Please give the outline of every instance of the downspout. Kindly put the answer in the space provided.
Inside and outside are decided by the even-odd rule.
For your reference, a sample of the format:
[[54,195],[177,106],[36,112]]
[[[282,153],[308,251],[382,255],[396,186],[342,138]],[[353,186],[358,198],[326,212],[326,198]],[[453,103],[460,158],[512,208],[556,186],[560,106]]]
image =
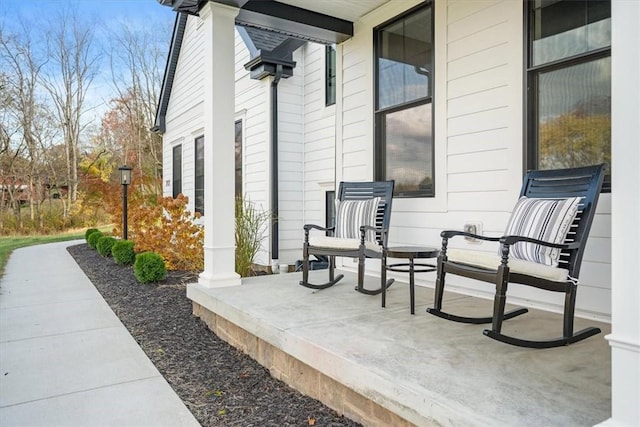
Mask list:
[[278,216],[278,197],[279,199],[278,171],[278,85],[283,73],[283,68],[281,64],[277,64],[275,74],[271,84],[271,178],[271,216],[270,220],[271,236],[271,260],[272,270],[275,267],[279,268],[279,239]]

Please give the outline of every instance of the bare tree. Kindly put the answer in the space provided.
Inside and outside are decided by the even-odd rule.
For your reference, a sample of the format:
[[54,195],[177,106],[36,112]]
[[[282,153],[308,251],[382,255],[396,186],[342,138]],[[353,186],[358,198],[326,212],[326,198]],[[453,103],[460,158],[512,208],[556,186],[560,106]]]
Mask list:
[[110,56],[113,86],[119,95],[114,108],[126,112],[130,141],[123,141],[123,162],[134,160],[138,169],[142,175],[153,177],[152,183],[144,190],[159,195],[162,191],[161,187],[162,167],[162,141],[160,136],[150,131],[153,125],[162,83],[164,65],[166,61],[169,39],[158,38],[158,34],[171,35],[168,24],[165,32],[156,25],[150,25],[140,29],[124,22],[112,32],[110,38],[112,42]]
[[[11,138],[7,131],[7,127],[3,125],[2,134],[8,138],[5,144],[5,148],[10,160],[8,164],[10,177],[14,191],[18,181],[28,193],[28,198],[30,209],[30,216],[32,220],[40,213],[40,191],[42,187],[40,172],[41,156],[42,152],[38,143],[41,137],[40,132],[44,129],[40,121],[45,113],[45,108],[37,98],[38,80],[45,60],[38,60],[35,54],[29,30],[23,25],[21,34],[9,34],[4,28],[0,29],[0,60],[6,77],[4,91],[9,97],[3,97],[4,101],[3,106],[12,118],[14,124],[19,130],[19,140],[12,156],[11,153]],[[21,154],[26,158],[27,164],[25,170],[16,170],[15,166],[19,164],[16,160]],[[20,207],[18,202],[15,206],[17,218],[20,218]]]
[[83,114],[86,108],[85,101],[87,92],[97,72],[99,57],[94,48],[94,36],[93,27],[78,17],[77,10],[67,9],[61,9],[58,17],[48,34],[48,56],[50,61],[46,76],[42,80],[51,97],[56,108],[57,118],[61,127],[64,142],[66,149],[68,196],[69,208],[77,199],[79,151],[80,140],[81,134],[85,126],[83,122]]

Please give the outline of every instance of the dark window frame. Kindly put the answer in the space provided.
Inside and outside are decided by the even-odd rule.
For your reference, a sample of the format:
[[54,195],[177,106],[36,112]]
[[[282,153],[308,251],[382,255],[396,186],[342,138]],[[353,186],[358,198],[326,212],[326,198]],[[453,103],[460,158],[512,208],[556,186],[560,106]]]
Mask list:
[[[330,228],[335,226],[336,206],[335,202],[336,194],[336,190],[329,190],[325,192],[325,227]],[[325,235],[333,235],[333,233],[329,231],[326,231]]]
[[172,148],[172,197],[175,199],[178,195],[182,193],[182,144],[178,144]]
[[[524,47],[524,80],[525,84],[524,91],[524,144],[523,151],[524,155],[523,164],[524,171],[538,169],[538,98],[539,90],[538,79],[541,74],[564,69],[605,58],[611,57],[611,46],[599,48],[558,59],[537,65],[533,65],[533,47],[534,16],[533,9],[535,4],[533,0],[526,0],[524,10],[524,35],[523,39]],[[601,193],[611,193],[611,176],[609,172],[605,177]]]
[[[204,208],[205,203],[204,196],[204,187],[205,183],[204,176],[204,136],[202,135],[195,138],[194,143],[194,211],[199,213],[204,216],[205,209]],[[202,148],[203,155],[202,159],[198,159],[198,152],[199,144],[202,144],[201,150]],[[202,198],[198,197],[198,192],[202,192]]]
[[[379,180],[389,179],[386,176],[386,158],[385,121],[387,115],[422,105],[431,105],[431,134],[432,182],[431,189],[401,192],[396,188],[394,192],[394,197],[403,198],[436,198],[435,151],[435,72],[435,27],[434,23],[435,17],[435,1],[428,0],[377,26],[373,30],[374,80],[374,179]],[[430,36],[432,41],[431,60],[432,68],[430,72],[430,93],[425,97],[379,109],[379,96],[380,92],[378,62],[380,47],[380,30],[413,14],[425,8],[430,8],[431,20]]]
[[325,106],[330,106],[336,104],[336,75],[337,77],[336,68],[336,50],[335,45],[326,45],[325,48]]
[[235,183],[235,197],[244,197],[243,190],[243,156],[244,124],[243,119],[238,119],[234,121],[234,127],[236,134],[236,138],[237,138],[238,124],[240,128],[240,136],[239,140],[236,139],[234,142],[234,149],[237,155],[238,149],[238,143],[239,145],[239,158],[236,154],[235,159],[234,169],[235,173],[234,177]]

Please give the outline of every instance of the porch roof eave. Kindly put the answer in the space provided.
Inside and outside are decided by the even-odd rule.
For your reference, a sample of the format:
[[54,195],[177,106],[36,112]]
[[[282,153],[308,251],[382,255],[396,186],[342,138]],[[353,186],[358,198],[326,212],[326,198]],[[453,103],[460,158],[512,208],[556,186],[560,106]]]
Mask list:
[[[353,22],[339,17],[339,12],[329,14],[321,13],[297,5],[272,0],[157,0],[161,5],[172,7],[174,11],[190,14],[197,15],[202,5],[209,1],[238,7],[239,11],[236,21],[237,25],[253,27],[284,34],[292,37],[324,44],[341,43],[353,36]],[[300,5],[307,5],[300,1]]]

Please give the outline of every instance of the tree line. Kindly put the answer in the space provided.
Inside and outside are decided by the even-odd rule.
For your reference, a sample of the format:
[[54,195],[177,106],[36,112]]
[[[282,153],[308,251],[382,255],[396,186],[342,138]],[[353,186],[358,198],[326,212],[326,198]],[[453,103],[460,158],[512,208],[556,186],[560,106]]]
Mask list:
[[[144,194],[161,196],[162,156],[162,138],[151,131],[160,92],[171,32],[170,22],[139,27],[125,21],[108,29],[83,16],[71,6],[62,4],[53,16],[47,16],[47,22],[35,26],[32,20],[0,18],[0,130],[0,233],[44,231],[89,225],[100,221],[100,195],[96,193],[116,184],[118,165],[127,164],[133,167],[136,189]],[[103,99],[96,99],[95,94],[101,89]]]

